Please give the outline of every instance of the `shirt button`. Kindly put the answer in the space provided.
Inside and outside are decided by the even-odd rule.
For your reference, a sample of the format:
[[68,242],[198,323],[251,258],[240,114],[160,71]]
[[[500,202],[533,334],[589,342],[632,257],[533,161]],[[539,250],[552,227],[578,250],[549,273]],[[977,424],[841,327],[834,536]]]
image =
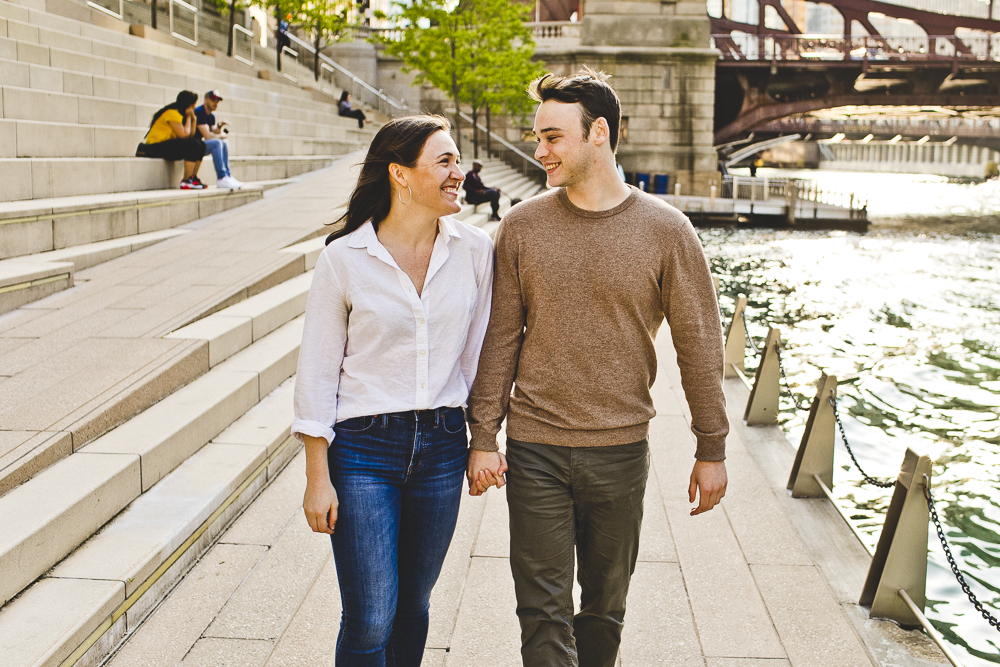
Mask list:
[[424,389],[425,388],[425,384],[423,383],[421,383],[420,386],[421,389]]
[[419,324],[424,324],[425,322],[426,321],[422,318],[418,319],[418,321]]
[[426,351],[424,350],[420,350],[419,354],[422,356],[424,356],[426,353]]

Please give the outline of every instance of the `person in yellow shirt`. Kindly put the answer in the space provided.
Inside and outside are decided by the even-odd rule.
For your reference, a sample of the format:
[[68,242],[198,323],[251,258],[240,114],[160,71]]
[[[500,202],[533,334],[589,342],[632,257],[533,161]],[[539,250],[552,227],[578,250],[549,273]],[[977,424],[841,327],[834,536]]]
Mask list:
[[158,158],[170,161],[184,160],[184,177],[180,185],[181,189],[202,189],[206,187],[197,177],[197,172],[205,153],[204,145],[197,130],[194,110],[198,100],[197,93],[185,90],[178,94],[175,102],[165,106],[155,113],[144,141],[137,146],[136,157]]

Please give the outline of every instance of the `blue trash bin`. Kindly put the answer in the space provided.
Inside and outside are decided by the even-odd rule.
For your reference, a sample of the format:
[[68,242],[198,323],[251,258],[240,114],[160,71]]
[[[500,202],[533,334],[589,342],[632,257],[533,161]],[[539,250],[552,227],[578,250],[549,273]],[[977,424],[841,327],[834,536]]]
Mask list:
[[663,195],[668,194],[668,183],[669,179],[668,175],[657,174],[653,176],[653,193]]
[[635,173],[635,184],[637,188],[645,192],[649,192],[651,190],[650,175],[649,173]]

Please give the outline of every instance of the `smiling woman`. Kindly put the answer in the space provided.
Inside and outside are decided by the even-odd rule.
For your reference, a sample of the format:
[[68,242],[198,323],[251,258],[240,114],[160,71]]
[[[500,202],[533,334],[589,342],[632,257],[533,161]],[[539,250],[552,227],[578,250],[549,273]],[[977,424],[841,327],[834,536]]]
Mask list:
[[[485,233],[448,216],[461,210],[457,197],[463,175],[447,121],[435,116],[415,116],[391,120],[378,132],[369,149],[340,231],[333,233],[318,261],[308,300],[296,381],[294,434],[306,444],[307,484],[303,507],[312,530],[331,535],[344,611],[336,651],[337,666],[384,664],[419,667],[427,634],[429,598],[454,532],[468,453],[464,408],[473,381],[490,312],[493,269],[492,243]],[[489,468],[497,485],[503,485],[504,461],[495,454]]]

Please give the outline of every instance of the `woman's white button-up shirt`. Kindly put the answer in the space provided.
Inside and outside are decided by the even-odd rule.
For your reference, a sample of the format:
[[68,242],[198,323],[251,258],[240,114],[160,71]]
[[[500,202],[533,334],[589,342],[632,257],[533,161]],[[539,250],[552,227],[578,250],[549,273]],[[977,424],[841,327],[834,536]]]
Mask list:
[[476,373],[479,355],[489,319],[493,276],[493,243],[482,230],[442,216],[421,295],[378,239],[370,221],[354,232],[332,242],[319,256],[308,298],[294,394],[293,435],[321,437],[332,443],[335,422],[359,416],[444,407],[464,407]]

